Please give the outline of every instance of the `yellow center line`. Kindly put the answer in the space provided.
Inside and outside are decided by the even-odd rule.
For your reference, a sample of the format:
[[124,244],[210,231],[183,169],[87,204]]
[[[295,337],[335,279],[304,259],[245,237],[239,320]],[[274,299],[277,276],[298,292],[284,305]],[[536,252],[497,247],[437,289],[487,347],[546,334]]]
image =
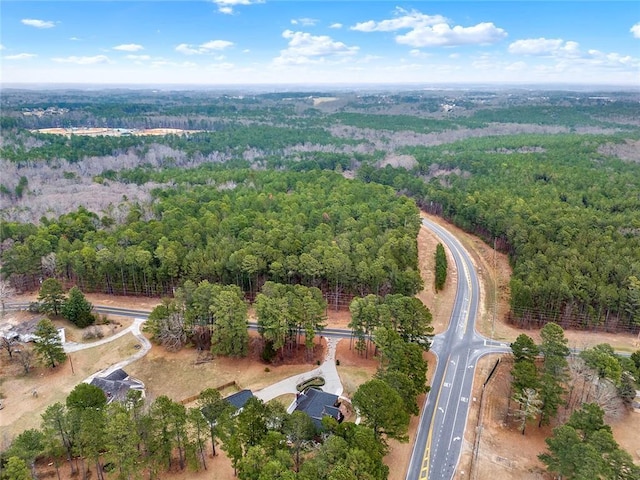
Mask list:
[[433,430],[435,417],[437,410],[437,406],[439,403],[440,396],[445,383],[447,370],[448,370],[448,358],[447,360],[447,364],[444,371],[441,384],[434,404],[434,408],[431,420],[429,429],[428,436],[422,461],[422,467],[420,475],[420,478],[427,478],[429,470],[430,462],[430,454]]
[[[448,370],[449,362],[447,357],[447,363],[443,375],[441,384],[437,395],[431,420],[426,444],[424,454],[422,460],[422,467],[420,471],[420,479],[427,479],[430,466],[430,455],[435,417],[443,387],[446,382],[446,375]],[[469,288],[469,305],[471,305],[472,295],[473,297],[472,285],[469,271],[465,263],[464,268],[465,277]],[[469,324],[470,312],[468,308],[466,316],[465,333],[466,335]]]

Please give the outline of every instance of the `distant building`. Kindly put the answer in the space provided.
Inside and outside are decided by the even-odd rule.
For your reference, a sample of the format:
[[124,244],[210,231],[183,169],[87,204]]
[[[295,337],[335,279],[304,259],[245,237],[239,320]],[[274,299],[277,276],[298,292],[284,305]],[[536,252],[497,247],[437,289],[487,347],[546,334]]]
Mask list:
[[313,421],[317,428],[322,428],[322,417],[329,416],[340,422],[345,418],[339,408],[339,402],[337,395],[331,394],[315,388],[308,388],[305,392],[297,394],[295,410],[301,411],[307,414]]
[[[14,325],[4,324],[0,327],[0,337],[2,337],[10,340],[15,339],[22,343],[34,342],[37,337],[35,333],[38,324],[43,318],[37,318]],[[66,340],[65,332],[64,328],[57,328],[61,343],[64,344]]]
[[141,381],[131,377],[123,369],[116,369],[108,375],[103,377],[95,377],[89,384],[96,386],[105,392],[108,404],[114,401],[122,402],[126,401],[129,390],[137,390],[142,392],[142,396],[144,397],[144,385]]

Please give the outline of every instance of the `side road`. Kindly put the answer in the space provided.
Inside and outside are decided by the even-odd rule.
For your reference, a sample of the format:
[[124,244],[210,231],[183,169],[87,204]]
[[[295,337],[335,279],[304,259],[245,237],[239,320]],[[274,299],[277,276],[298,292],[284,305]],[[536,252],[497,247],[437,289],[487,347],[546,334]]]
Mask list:
[[[265,402],[284,394],[297,392],[296,385],[314,376],[322,376],[325,380],[324,391],[341,396],[343,389],[335,364],[335,355],[337,344],[340,339],[335,337],[325,337],[327,345],[327,351],[323,363],[317,368],[305,373],[292,376],[255,392],[256,396]],[[145,356],[151,348],[151,344],[141,331],[141,327],[146,320],[142,318],[135,318],[133,324],[110,337],[89,343],[66,342],[63,346],[66,353],[71,353],[105,344],[131,333],[139,340],[141,347],[135,354],[100,371],[94,373],[82,381],[89,384],[97,376],[104,376],[118,369],[126,366]]]

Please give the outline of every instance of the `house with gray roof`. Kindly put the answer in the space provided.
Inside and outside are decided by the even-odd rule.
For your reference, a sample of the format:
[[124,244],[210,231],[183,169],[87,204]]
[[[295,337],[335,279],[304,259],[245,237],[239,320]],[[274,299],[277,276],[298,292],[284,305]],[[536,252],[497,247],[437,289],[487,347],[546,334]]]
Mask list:
[[97,377],[93,378],[90,384],[96,386],[105,392],[108,404],[114,401],[122,402],[126,401],[128,392],[131,390],[137,390],[142,392],[142,396],[144,397],[144,384],[139,380],[132,377],[122,369],[117,369],[103,377]]
[[340,403],[337,395],[331,394],[315,388],[310,388],[303,392],[296,395],[296,405],[294,410],[302,411],[308,415],[313,421],[317,428],[322,429],[322,417],[329,416],[340,422],[345,418],[339,408]]
[[240,391],[229,396],[225,397],[225,400],[238,410],[241,410],[250,398],[254,397],[253,393],[249,389],[245,389]]

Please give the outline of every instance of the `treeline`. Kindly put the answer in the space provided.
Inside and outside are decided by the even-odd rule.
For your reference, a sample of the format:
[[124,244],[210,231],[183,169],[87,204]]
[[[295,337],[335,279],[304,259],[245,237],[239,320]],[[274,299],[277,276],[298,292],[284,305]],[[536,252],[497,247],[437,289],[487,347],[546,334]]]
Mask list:
[[[0,150],[0,155],[5,159],[20,165],[64,159],[72,163],[78,162],[88,157],[116,155],[134,148],[138,156],[143,157],[149,145],[154,143],[165,145],[191,156],[198,153],[206,157],[215,152],[224,152],[240,154],[248,149],[256,149],[267,155],[281,152],[285,147],[308,144],[319,145],[354,145],[359,142],[332,136],[326,129],[318,127],[297,128],[293,126],[283,127],[264,125],[216,122],[215,131],[193,133],[185,135],[147,136],[98,136],[94,137],[77,135],[70,136],[33,133],[21,131],[21,136],[11,143],[7,142]],[[27,148],[25,144],[27,138],[31,138],[34,145]]]
[[440,147],[410,149],[420,164],[412,172],[388,167],[379,171],[370,166],[363,166],[357,175],[365,181],[387,184],[414,197],[422,208],[445,218],[490,242],[496,240],[499,249],[509,254],[513,270],[511,282],[511,319],[521,327],[539,327],[552,320],[564,327],[615,330],[638,329],[640,321],[640,165],[603,156],[598,146],[624,142],[619,137],[564,135],[521,135],[509,137],[476,138]]
[[[189,408],[162,395],[146,407],[139,391],[131,390],[124,403],[115,402],[108,404],[102,389],[82,382],[67,397],[65,403],[54,403],[42,415],[41,429],[26,430],[16,437],[7,451],[3,452],[4,473],[12,480],[38,478],[35,467],[37,459],[46,459],[52,463],[59,475],[62,462],[68,462],[72,475],[83,479],[92,478],[104,479],[107,473],[122,478],[161,478],[163,471],[197,471],[216,467],[223,459],[217,457],[219,444],[225,452],[237,477],[246,480],[327,480],[335,478],[364,478],[382,480],[387,479],[388,467],[382,462],[387,450],[384,440],[368,427],[351,423],[339,424],[332,419],[323,421],[324,432],[321,436],[310,417],[302,412],[287,413],[282,405],[276,402],[266,404],[253,396],[239,411],[223,398],[217,390],[209,388],[201,392],[196,406]],[[343,477],[345,471],[351,476]]]
[[221,171],[211,173],[208,185],[154,190],[155,200],[151,209],[133,206],[122,225],[107,216],[100,217],[82,208],[53,220],[46,220],[37,228],[6,223],[2,255],[3,273],[16,282],[25,277],[34,278],[54,276],[66,282],[77,284],[82,290],[121,294],[165,295],[186,280],[238,285],[251,296],[267,281],[319,287],[335,302],[341,294],[396,293],[411,295],[420,290],[422,282],[418,269],[416,238],[420,223],[415,203],[386,187],[347,180],[332,172],[257,172],[248,170]]
[[[217,355],[240,357],[246,356],[249,348],[248,321],[248,306],[239,286],[212,284],[205,279],[197,285],[188,279],[181,288],[176,289],[174,299],[166,299],[152,311],[144,328],[151,335],[153,340],[173,352],[190,343],[199,351],[208,350]],[[295,351],[303,335],[305,347],[310,357],[313,353],[315,336],[324,328],[327,304],[319,288],[265,282],[256,298],[255,304],[258,328],[263,344],[262,360],[273,363],[275,356],[282,358]]]

